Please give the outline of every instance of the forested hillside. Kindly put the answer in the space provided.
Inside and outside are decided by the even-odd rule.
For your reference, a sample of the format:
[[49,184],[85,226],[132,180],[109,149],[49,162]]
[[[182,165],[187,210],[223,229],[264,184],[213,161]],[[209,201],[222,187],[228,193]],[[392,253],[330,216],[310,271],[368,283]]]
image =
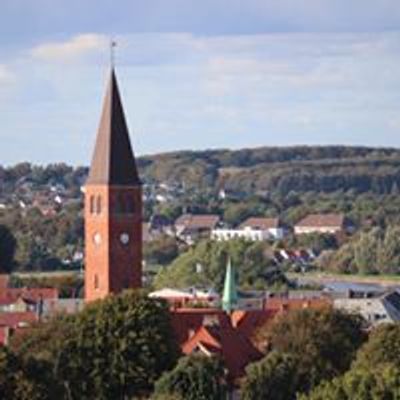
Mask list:
[[269,148],[244,149],[235,151],[221,150],[171,153],[141,158],[140,163],[143,178],[149,182],[167,181],[173,183],[178,183],[191,187],[207,189],[221,187],[249,194],[268,191],[286,194],[291,191],[304,192],[310,191],[321,192],[331,192],[339,190],[354,190],[358,192],[390,193],[400,182],[400,150],[337,146],[321,147],[305,147]]
[[[357,228],[368,229],[376,227],[385,231],[388,226],[400,226],[400,150],[342,146],[312,147],[301,147],[244,149],[234,151],[226,150],[185,151],[142,157],[138,159],[141,177],[144,183],[145,205],[145,220],[150,219],[153,214],[163,214],[172,220],[184,212],[219,214],[227,224],[236,225],[249,216],[279,216],[284,223],[291,225],[310,212],[340,212],[346,214]],[[20,269],[46,269],[79,263],[83,243],[82,198],[81,186],[85,183],[88,167],[72,167],[61,163],[44,166],[22,163],[11,167],[0,167],[0,224],[7,227],[16,240],[15,266]]]
[[[329,146],[325,147],[301,146],[297,147],[275,148],[271,147],[237,150],[184,151],[141,157],[138,162],[142,178],[145,183],[155,183],[166,182],[192,188],[208,190],[222,187],[249,194],[259,191],[277,191],[282,194],[292,191],[301,192],[313,191],[318,192],[330,192],[340,190],[354,190],[360,193],[370,191],[381,194],[389,193],[400,184],[400,149],[382,149],[362,147]],[[62,184],[68,189],[78,189],[85,179],[88,169],[83,167],[73,168],[62,163],[45,166],[33,166],[28,163],[23,163],[7,168],[0,166],[0,196],[5,196],[12,193],[23,183],[29,182],[35,187],[48,184]]]

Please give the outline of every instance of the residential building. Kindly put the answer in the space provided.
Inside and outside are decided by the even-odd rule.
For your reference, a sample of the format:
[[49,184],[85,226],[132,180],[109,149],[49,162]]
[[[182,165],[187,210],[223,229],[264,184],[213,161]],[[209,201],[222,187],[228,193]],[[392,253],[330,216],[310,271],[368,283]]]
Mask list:
[[210,237],[212,230],[216,228],[220,221],[220,217],[218,215],[208,214],[204,215],[186,214],[182,214],[175,222],[175,230],[177,237],[189,243],[193,243],[196,239],[204,237]]
[[169,287],[149,293],[149,297],[154,298],[161,298],[165,300],[169,303],[172,308],[187,307],[197,305],[201,305],[209,307],[214,307],[218,306],[220,302],[220,298],[219,294],[212,290],[202,290],[194,288],[191,288],[187,290],[171,289]]
[[214,240],[223,241],[240,238],[251,241],[279,240],[283,238],[285,234],[285,230],[282,226],[278,218],[271,218],[251,217],[246,220],[237,227],[232,229],[226,228],[217,228],[212,230],[211,236]]
[[347,230],[349,226],[343,214],[310,214],[298,222],[294,227],[294,232],[296,235],[303,234],[319,233],[322,234],[336,234],[341,233]]
[[351,313],[355,313],[359,314],[364,318],[368,325],[374,326],[383,323],[400,322],[400,295],[396,290],[377,297],[369,298],[340,298],[334,299],[333,304],[335,308],[341,309]]

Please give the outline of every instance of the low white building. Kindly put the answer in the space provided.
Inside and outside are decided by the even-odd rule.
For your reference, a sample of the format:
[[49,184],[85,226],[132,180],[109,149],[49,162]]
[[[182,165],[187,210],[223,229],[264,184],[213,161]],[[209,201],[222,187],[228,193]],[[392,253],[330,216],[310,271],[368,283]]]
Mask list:
[[283,238],[285,234],[284,228],[281,226],[278,218],[260,218],[250,217],[240,225],[233,229],[221,228],[213,229],[211,233],[211,238],[220,241],[224,241],[241,238],[246,240],[253,241],[278,240]]
[[159,290],[151,292],[149,295],[150,298],[160,298],[166,300],[168,303],[182,306],[189,303],[194,303],[207,304],[211,306],[217,306],[220,302],[220,298],[219,294],[212,290],[202,290],[194,288],[190,288],[186,290],[175,289],[169,288],[164,288]]
[[381,323],[396,322],[400,322],[400,295],[398,292],[394,291],[375,298],[336,298],[333,303],[335,308],[347,311],[347,312],[360,314],[370,325],[377,325]]

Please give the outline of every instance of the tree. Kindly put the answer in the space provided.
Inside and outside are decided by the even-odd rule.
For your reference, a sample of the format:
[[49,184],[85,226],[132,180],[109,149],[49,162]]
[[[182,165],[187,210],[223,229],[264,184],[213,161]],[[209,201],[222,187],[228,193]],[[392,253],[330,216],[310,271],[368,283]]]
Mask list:
[[364,369],[360,368],[353,368],[342,377],[337,378],[329,382],[325,382],[318,386],[308,395],[300,396],[299,400],[396,400],[400,398],[400,370],[397,366],[384,364],[379,368]]
[[164,399],[164,396],[177,396],[183,400],[220,400],[225,398],[227,391],[226,376],[222,361],[218,358],[201,355],[190,355],[180,359],[176,367],[171,371],[165,372],[157,382],[155,388],[155,399]]
[[353,273],[358,271],[355,266],[354,255],[354,247],[352,243],[345,243],[334,253],[330,257],[327,265],[329,269],[335,272],[346,273]]
[[5,347],[0,347],[0,398],[3,400],[50,400],[53,398],[58,398],[58,393],[52,392],[48,389],[48,385],[52,385],[50,381],[45,382],[46,374],[42,374],[43,371],[40,366],[40,363],[31,361],[29,364],[24,364],[20,358]]
[[118,296],[112,296],[89,305],[80,314],[57,320],[54,325],[39,326],[30,339],[20,344],[19,353],[38,360],[44,360],[51,363],[55,378],[64,388],[67,398],[72,399],[93,399],[104,400],[112,398],[121,399],[148,394],[152,389],[153,384],[164,371],[174,366],[178,355],[178,348],[173,336],[169,318],[168,308],[165,302],[148,298],[142,291],[127,291]]
[[301,400],[379,400],[383,399],[394,400],[400,398],[400,326],[397,324],[382,324],[371,332],[369,339],[360,349],[354,362],[351,369],[346,374],[331,381],[324,382],[313,390],[310,395],[301,397]]
[[335,236],[331,234],[324,234],[313,233],[307,234],[299,235],[295,237],[296,241],[296,245],[299,247],[304,247],[311,248],[315,252],[319,254],[322,250],[336,249],[338,245],[337,240]]
[[378,262],[378,251],[380,244],[380,232],[376,229],[370,230],[372,231],[362,233],[359,239],[354,246],[355,264],[359,272],[364,273],[372,273],[376,271]]
[[168,264],[175,259],[178,255],[178,247],[176,239],[168,236],[163,235],[155,240],[145,243],[144,252],[144,256],[147,261],[151,263],[159,264],[164,265]]
[[362,367],[367,368],[371,366],[375,366],[381,364],[387,364],[400,365],[400,324],[381,324],[372,331],[368,340],[357,354],[357,358],[354,364],[358,367]]
[[175,287],[202,286],[212,286],[217,290],[222,290],[227,260],[229,256],[236,267],[238,275],[238,282],[241,287],[249,287],[262,289],[271,285],[275,285],[279,284],[284,285],[289,284],[282,272],[275,267],[275,262],[265,255],[265,249],[268,245],[264,243],[253,243],[242,240],[234,240],[225,242],[208,241],[198,242],[195,247],[180,255],[169,267],[162,269],[156,277],[155,282],[155,287],[162,287],[171,286]]
[[297,371],[299,378],[298,390],[304,392],[315,386],[323,379],[330,379],[348,369],[354,357],[357,350],[364,341],[364,335],[362,329],[362,322],[360,318],[346,314],[340,311],[328,308],[319,310],[305,309],[291,312],[284,314],[268,329],[260,328],[259,338],[265,338],[271,349],[297,357]]
[[400,227],[395,226],[391,226],[387,228],[384,239],[379,251],[378,260],[379,258],[378,264],[380,272],[389,273],[398,273],[400,270]]
[[17,383],[21,376],[22,372],[19,363],[17,359],[8,349],[4,347],[0,347],[0,398],[5,399],[12,399],[16,390]]
[[0,273],[8,273],[12,270],[14,263],[14,258],[16,247],[16,240],[9,228],[4,225],[0,225]]
[[246,369],[246,375],[241,388],[241,399],[246,400],[257,400],[261,399],[268,400],[288,400],[295,399],[296,392],[298,385],[297,366],[297,357],[273,351],[261,360],[251,364]]

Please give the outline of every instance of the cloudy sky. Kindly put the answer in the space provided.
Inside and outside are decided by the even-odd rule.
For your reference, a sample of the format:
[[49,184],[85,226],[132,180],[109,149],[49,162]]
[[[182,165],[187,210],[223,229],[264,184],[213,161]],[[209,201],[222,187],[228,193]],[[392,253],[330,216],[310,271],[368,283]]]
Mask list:
[[112,36],[118,41],[116,59],[119,82],[136,154],[145,154],[181,149],[234,148],[268,145],[317,144],[355,144],[400,147],[400,0],[65,0],[0,0],[0,164],[10,164],[26,160],[37,163],[62,162],[87,165],[91,157],[109,66],[109,43]]

